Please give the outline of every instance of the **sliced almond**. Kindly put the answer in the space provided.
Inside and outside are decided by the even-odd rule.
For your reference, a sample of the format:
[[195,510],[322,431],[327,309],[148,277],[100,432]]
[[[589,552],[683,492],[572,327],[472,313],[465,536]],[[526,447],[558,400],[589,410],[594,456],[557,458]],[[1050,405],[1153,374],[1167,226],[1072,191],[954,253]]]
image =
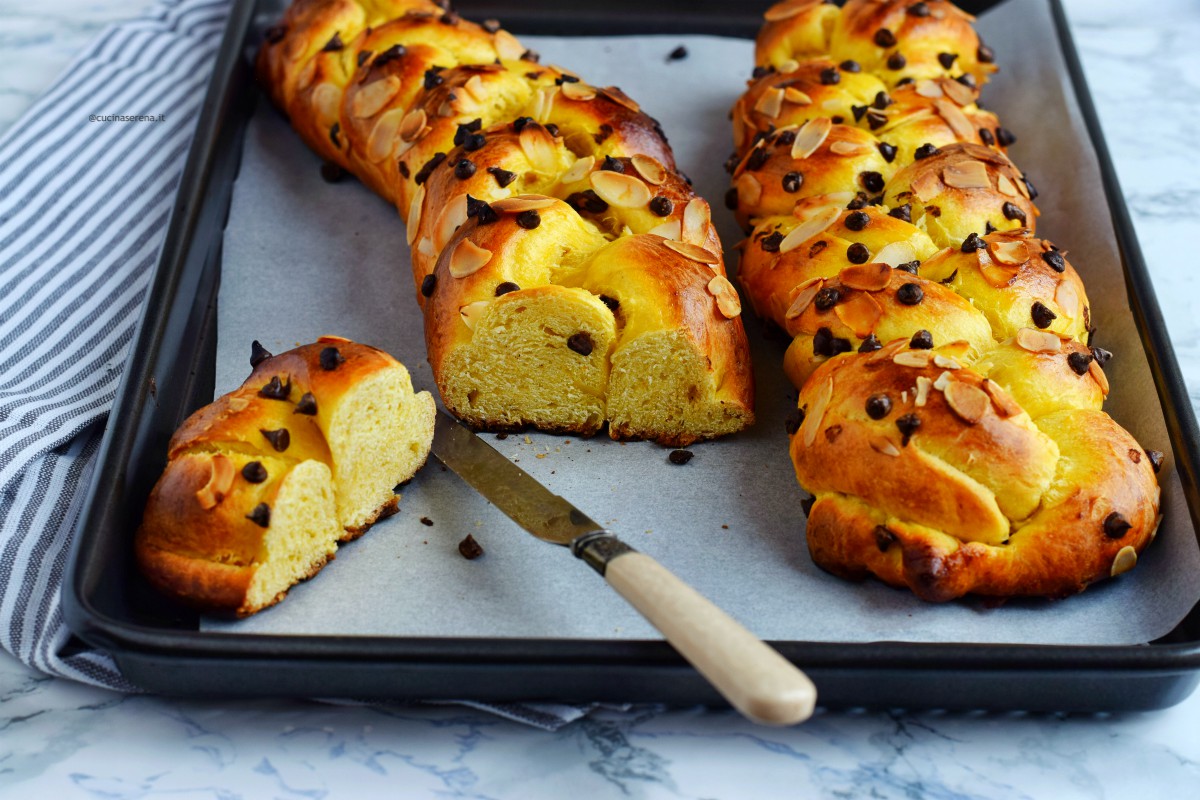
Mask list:
[[417,252],[423,256],[431,258],[435,258],[439,255],[439,251],[434,246],[432,240],[428,237],[422,237],[418,243],[417,248]]
[[232,461],[225,454],[215,453],[210,460],[210,473],[209,478],[205,485],[195,493],[198,502],[204,510],[210,510],[218,505],[228,493],[232,485],[235,471]]
[[480,75],[472,75],[463,85],[463,90],[473,99],[480,104],[488,101],[489,97],[489,93]]
[[841,283],[851,288],[869,292],[882,290],[889,284],[892,270],[889,265],[882,263],[868,263],[844,268],[839,274],[838,278]]
[[[302,92],[308,89],[314,79],[316,72],[316,58],[310,58],[304,65],[297,74],[295,88],[296,92]],[[304,45],[299,37],[290,41],[286,49],[291,50],[294,45],[299,45],[299,50],[303,50]],[[299,56],[299,52],[294,56],[289,56],[289,60],[293,60]]]
[[926,350],[903,350],[897,353],[891,358],[892,362],[898,365],[916,368],[925,368],[930,365],[932,354]]
[[795,228],[785,236],[779,247],[779,253],[787,253],[816,236],[822,233],[837,221],[841,215],[841,209],[829,206],[824,206],[818,208],[805,219]]
[[634,168],[641,177],[648,183],[656,186],[664,183],[669,175],[666,169],[656,158],[640,154],[634,154],[630,159]]
[[711,266],[720,263],[720,259],[717,255],[702,247],[671,239],[664,239],[663,244],[670,249],[691,260],[700,263]]
[[564,184],[568,184],[576,182],[582,179],[591,172],[596,160],[593,156],[586,156],[576,161],[562,176],[560,180]]
[[526,52],[526,48],[510,33],[505,30],[501,29],[493,33],[493,43],[498,54],[502,60],[517,61]]
[[933,383],[928,377],[922,376],[918,376],[916,380],[916,391],[914,401],[915,407],[923,407],[927,404],[927,399]]
[[249,402],[247,398],[235,396],[230,398],[227,405],[230,410],[234,412],[238,412],[242,411],[249,406]]
[[342,98],[343,90],[332,83],[324,82],[315,87],[311,94],[310,99],[320,121],[324,124],[330,124],[338,119],[338,107]]
[[813,278],[800,285],[795,297],[785,313],[785,319],[793,319],[802,315],[812,302],[817,294],[824,286],[824,278]]
[[975,102],[976,92],[970,88],[954,79],[944,78],[939,81],[940,87],[948,97],[960,106],[965,107]]
[[741,312],[741,305],[739,296],[731,283],[724,276],[718,275],[711,279],[707,285],[708,292],[714,296],[718,309],[723,316],[730,319],[737,317]]
[[910,242],[902,240],[889,243],[872,257],[875,262],[882,263],[892,267],[917,260],[916,251]]
[[454,197],[443,209],[435,227],[433,238],[434,247],[439,252],[447,245],[454,234],[468,219],[467,204],[467,194],[459,194]]
[[949,384],[952,378],[950,371],[942,371],[932,383],[932,388],[943,393]]
[[1020,192],[1012,181],[1002,173],[998,175],[997,184],[997,189],[1003,194],[1014,197],[1020,196]]
[[802,424],[803,436],[803,441],[806,447],[812,446],[817,434],[822,425],[824,415],[833,394],[833,379],[829,378],[818,390],[812,406],[808,411]]
[[1138,558],[1136,550],[1131,546],[1128,545],[1121,548],[1114,559],[1110,572],[1110,577],[1114,577],[1130,570],[1136,565]]
[[860,143],[845,141],[835,141],[830,146],[830,151],[838,155],[847,156],[855,156],[870,152],[873,149],[868,145]]
[[1020,180],[1019,182],[1016,182],[1017,187],[1021,195],[1027,199],[1032,200],[1029,190],[1028,186],[1024,180]]
[[961,189],[969,189],[992,188],[986,167],[982,162],[974,160],[966,160],[947,165],[943,170],[942,175],[943,182],[949,186]]
[[425,110],[418,108],[407,113],[403,118],[398,130],[400,137],[405,141],[410,142],[416,140],[427,125],[427,116]]
[[1080,306],[1080,302],[1078,294],[1072,281],[1066,279],[1062,279],[1056,288],[1055,295],[1055,302],[1063,313],[1067,316],[1073,319],[1079,317]]
[[530,112],[532,118],[540,123],[545,123],[548,119],[553,109],[554,103],[559,91],[559,87],[553,86],[540,88],[536,93],[533,106]]
[[981,259],[980,272],[984,279],[993,287],[1000,288],[1007,286],[1014,280],[1019,273],[1019,266],[1013,266],[995,263],[990,260],[985,261]]
[[981,386],[990,397],[999,416],[1006,418],[1020,414],[1022,409],[1015,399],[995,381],[985,379]]
[[635,113],[641,112],[640,105],[618,88],[610,86],[598,90],[599,92],[620,105]]
[[680,241],[682,236],[682,230],[681,221],[677,219],[665,222],[648,231],[646,233],[660,236],[667,240]]
[[784,91],[779,88],[770,88],[763,93],[755,104],[754,110],[772,119],[774,119],[778,117],[782,109],[784,101]]
[[886,362],[892,362],[894,358],[906,344],[903,340],[896,340],[885,345],[880,349],[869,355],[864,365],[869,368],[877,368],[881,366]]
[[419,229],[422,213],[423,202],[426,193],[424,183],[417,188],[410,203],[406,220],[406,236],[408,245],[411,247],[417,235]]
[[460,317],[470,330],[474,331],[479,320],[481,320],[492,300],[480,300],[460,307]]
[[942,99],[935,99],[934,104],[939,114],[946,122],[961,141],[968,142],[976,140],[978,135],[975,128],[962,111],[959,106],[948,100]]
[[819,4],[822,0],[785,0],[770,7],[763,15],[765,20],[772,22],[784,20],[797,15]]
[[964,421],[970,424],[976,424],[985,414],[991,403],[987,394],[982,390],[974,385],[958,381],[951,381],[944,391],[945,400],[953,412]]
[[789,74],[799,69],[800,63],[793,59],[786,59],[777,66],[778,72],[782,74]]
[[808,158],[820,147],[827,137],[832,127],[831,119],[822,117],[805,122],[798,130],[791,151],[792,158],[797,159]]
[[711,222],[711,217],[708,202],[698,197],[694,197],[687,204],[684,210],[682,222],[682,241],[692,244],[702,245],[707,241]]
[[873,436],[868,440],[871,448],[877,452],[892,457],[899,457],[902,451],[888,438],[881,436]]
[[989,242],[987,248],[992,258],[1001,264],[1010,265],[1021,265],[1027,260],[1026,243],[1021,240],[1004,240],[996,242]]
[[607,170],[592,172],[588,179],[592,187],[603,200],[613,206],[625,208],[641,208],[647,206],[652,196],[645,182],[634,176]]
[[748,173],[744,173],[736,180],[736,188],[740,207],[748,207],[752,209],[758,205],[762,196],[762,186],[755,176]]
[[452,277],[461,278],[471,275],[478,271],[489,262],[492,256],[492,252],[475,244],[468,239],[462,239],[451,254],[449,265],[449,270]]
[[389,101],[393,99],[400,90],[402,82],[393,74],[383,79],[375,81],[361,88],[355,93],[352,103],[352,113],[359,118],[365,118],[373,116],[385,107]]
[[559,201],[555,198],[542,195],[530,194],[501,199],[491,204],[492,208],[497,212],[516,213],[532,210],[541,210],[555,205]]
[[526,124],[522,129],[517,139],[524,154],[536,171],[545,174],[554,174],[557,170],[558,162],[556,145],[552,136],[541,124]]
[[918,95],[932,99],[944,97],[944,93],[941,85],[937,81],[925,79],[918,82],[915,90]]
[[938,367],[947,370],[957,370],[963,367],[954,357],[944,355],[940,353],[936,353],[933,357],[933,364]]
[[1060,338],[1053,333],[1032,328],[1021,328],[1017,333],[1015,339],[1018,346],[1030,352],[1039,353],[1051,353],[1060,352],[1062,343]]
[[835,313],[842,322],[853,331],[855,336],[861,339],[870,335],[882,314],[882,309],[879,304],[870,294],[862,293],[856,293],[835,306]]
[[367,154],[370,161],[378,163],[387,158],[394,149],[397,143],[397,132],[405,113],[403,109],[396,108],[385,113],[378,118],[368,138]]
[[911,183],[910,187],[915,197],[923,203],[927,203],[937,197],[942,192],[943,186],[941,179],[935,170],[930,169],[921,172]]
[[1104,396],[1108,396],[1110,388],[1109,382],[1103,369],[1094,359],[1089,365],[1089,373],[1100,387]]
[[807,94],[793,87],[788,87],[784,89],[784,99],[788,102],[799,105],[809,105],[813,102],[811,97]]
[[564,82],[561,88],[561,93],[569,99],[577,101],[590,101],[596,98],[596,93],[594,89],[586,84],[579,82]]

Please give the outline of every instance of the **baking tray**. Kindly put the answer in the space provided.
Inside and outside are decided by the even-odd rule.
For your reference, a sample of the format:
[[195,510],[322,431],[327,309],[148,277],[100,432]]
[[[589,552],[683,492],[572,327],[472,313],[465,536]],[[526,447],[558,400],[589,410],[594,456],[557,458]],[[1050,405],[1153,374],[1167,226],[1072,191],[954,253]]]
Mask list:
[[[214,385],[217,295],[222,239],[246,124],[257,100],[250,69],[242,57],[256,9],[252,0],[240,0],[232,10],[145,312],[99,456],[101,461],[78,525],[63,597],[68,624],[85,642],[112,652],[126,677],[152,691],[186,694],[256,694],[398,698],[468,697],[481,700],[650,701],[683,704],[722,702],[700,677],[662,641],[229,635],[198,629],[198,619],[187,610],[165,607],[136,576],[129,545],[150,488],[161,470],[166,441],[187,413],[211,399]],[[1200,605],[1171,632],[1146,646],[1090,646],[773,642],[783,654],[805,668],[818,684],[822,705],[1093,711],[1165,707],[1185,698],[1200,680]],[[1060,6],[1050,1],[1070,79],[1097,152],[1125,268],[1130,302],[1154,377],[1193,523],[1198,516],[1196,424],[1102,138]],[[499,17],[516,33],[551,34],[687,33],[753,36],[761,22],[756,10],[719,2],[657,2],[650,9],[631,2],[608,3],[602,14],[539,0],[515,5],[462,3],[459,8],[468,18]],[[992,3],[966,3],[968,10],[981,11]]]

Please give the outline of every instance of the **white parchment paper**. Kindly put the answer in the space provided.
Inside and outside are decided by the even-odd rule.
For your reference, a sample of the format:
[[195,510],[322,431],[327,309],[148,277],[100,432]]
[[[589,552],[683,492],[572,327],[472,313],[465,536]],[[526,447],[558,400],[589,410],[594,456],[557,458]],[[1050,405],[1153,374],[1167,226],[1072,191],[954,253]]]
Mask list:
[[[1100,644],[1144,643],[1168,632],[1200,598],[1200,553],[1170,456],[1162,475],[1165,520],[1157,540],[1133,572],[1064,601],[1015,601],[994,609],[974,600],[934,606],[875,582],[851,585],[814,567],[804,541],[804,517],[782,427],[796,397],[781,373],[782,344],[767,339],[747,312],[758,388],[758,425],[743,434],[692,448],[696,456],[687,466],[673,466],[658,445],[533,434],[483,437],[544,484],[658,559],[761,636],[773,640]],[[532,539],[432,459],[404,491],[400,512],[348,547],[314,580],[293,589],[286,602],[242,622],[205,621],[203,629],[239,633],[477,637],[657,638],[657,633],[568,551]],[[238,386],[248,373],[249,345],[256,337],[275,353],[332,332],[382,347],[408,365],[419,388],[433,390],[402,224],[393,208],[351,179],[334,186],[321,181],[318,162],[265,100],[250,124],[226,233],[219,311],[218,395]],[[1066,248],[1085,279],[1099,333],[1095,342],[1117,353],[1108,369],[1114,392],[1106,408],[1148,448],[1170,451],[1161,410],[1128,306],[1123,274],[1093,152],[1075,107],[1048,12],[1042,0],[1011,0],[978,21],[985,39],[995,48],[1002,70],[985,91],[984,100],[1020,138],[1011,155],[1041,190],[1039,231]],[[721,166],[731,147],[727,114],[754,62],[749,40],[673,36],[564,39],[524,37],[548,62],[564,64],[598,85],[619,85],[662,122],[682,168],[712,204],[727,251],[742,237],[721,202],[729,181]],[[470,532],[487,552],[475,562],[460,557],[456,544]],[[666,54],[681,43],[690,51],[687,60],[667,63]]]

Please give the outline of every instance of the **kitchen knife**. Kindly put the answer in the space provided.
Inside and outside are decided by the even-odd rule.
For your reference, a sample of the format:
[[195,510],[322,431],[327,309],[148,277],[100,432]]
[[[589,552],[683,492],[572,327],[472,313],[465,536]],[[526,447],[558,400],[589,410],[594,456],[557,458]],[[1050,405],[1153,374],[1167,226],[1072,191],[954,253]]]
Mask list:
[[736,709],[752,721],[772,725],[793,725],[811,717],[817,690],[805,674],[748,630],[645,553],[634,550],[560,496],[555,495],[452,417],[439,411],[431,452],[445,465],[520,526],[541,540],[568,547],[597,572],[650,622]]

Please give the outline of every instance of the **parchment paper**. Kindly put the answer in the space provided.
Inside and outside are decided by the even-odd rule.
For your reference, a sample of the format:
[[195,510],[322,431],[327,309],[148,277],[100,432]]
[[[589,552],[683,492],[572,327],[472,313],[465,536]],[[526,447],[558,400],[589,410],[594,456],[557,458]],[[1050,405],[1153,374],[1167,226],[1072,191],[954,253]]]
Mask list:
[[[670,568],[764,638],[779,640],[1096,644],[1141,644],[1168,632],[1200,598],[1200,553],[1170,456],[1162,474],[1165,522],[1135,571],[1064,601],[1015,601],[994,609],[974,600],[933,606],[875,582],[850,584],[819,571],[807,554],[800,501],[782,425],[796,397],[781,371],[783,344],[767,340],[747,310],[757,378],[759,424],[743,434],[692,448],[696,457],[686,466],[669,465],[665,448],[537,434],[483,437],[536,478]],[[284,603],[239,623],[206,620],[203,629],[237,633],[478,637],[657,638],[657,633],[568,551],[532,539],[432,459],[404,491],[400,513],[346,547],[316,579],[293,589]],[[247,376],[250,340],[257,338],[276,353],[329,332],[383,347],[408,365],[419,388],[433,390],[401,221],[394,209],[353,180],[330,186],[319,177],[319,162],[265,101],[250,124],[226,233],[220,302],[217,394],[233,389]],[[1171,452],[1162,414],[1129,309],[1118,254],[1093,152],[1072,99],[1049,13],[1040,0],[1011,0],[978,21],[1002,68],[982,97],[1020,138],[1011,154],[1041,190],[1039,231],[1069,250],[1089,289],[1099,344],[1117,353],[1108,369],[1114,391],[1106,408],[1147,447]],[[752,43],[743,40],[675,36],[563,39],[524,37],[546,62],[565,64],[598,85],[619,85],[663,123],[681,167],[710,201],[728,252],[742,236],[720,203],[729,181],[721,166],[731,147],[727,112],[753,66]],[[475,562],[460,557],[456,545],[470,532],[487,552]],[[689,58],[668,64],[665,55],[683,43]]]

